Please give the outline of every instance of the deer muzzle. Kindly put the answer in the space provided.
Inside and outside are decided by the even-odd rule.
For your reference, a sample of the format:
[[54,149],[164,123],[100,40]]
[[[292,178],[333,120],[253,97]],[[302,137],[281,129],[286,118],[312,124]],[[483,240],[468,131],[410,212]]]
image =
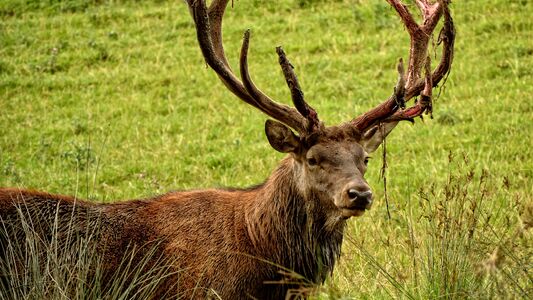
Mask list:
[[362,215],[365,211],[370,209],[372,205],[373,201],[373,194],[369,187],[366,183],[356,183],[352,182],[347,184],[343,190],[340,203],[337,204],[337,206],[341,211],[342,215],[346,218],[354,216],[358,216]]

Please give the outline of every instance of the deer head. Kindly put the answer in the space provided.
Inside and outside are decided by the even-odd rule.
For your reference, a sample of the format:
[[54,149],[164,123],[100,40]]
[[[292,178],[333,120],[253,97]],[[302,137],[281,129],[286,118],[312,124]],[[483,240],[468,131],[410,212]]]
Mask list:
[[[373,196],[370,187],[364,178],[368,160],[368,155],[377,149],[384,139],[401,120],[412,121],[416,118],[432,111],[432,90],[449,71],[453,58],[454,28],[448,7],[448,1],[444,0],[432,3],[428,0],[417,0],[416,4],[421,11],[423,20],[422,24],[417,24],[405,5],[396,0],[388,0],[391,6],[398,12],[411,38],[410,53],[406,72],[401,59],[398,64],[398,81],[391,96],[376,107],[352,120],[336,126],[325,126],[314,109],[306,102],[293,68],[280,46],[276,48],[282,70],[291,93],[294,108],[277,103],[258,88],[251,79],[247,64],[250,32],[245,31],[240,56],[240,80],[230,67],[226,58],[222,42],[222,20],[228,0],[213,0],[208,9],[205,0],[187,0],[196,27],[198,41],[205,60],[231,92],[245,102],[255,107],[275,120],[266,121],[265,130],[268,141],[275,150],[285,153],[289,153],[293,160],[293,168],[298,187],[300,193],[315,201],[322,201],[321,207],[330,209],[332,213],[342,218],[360,215],[372,205]],[[444,16],[444,24],[439,36],[439,41],[443,46],[440,62],[432,72],[428,51],[429,41],[441,16]],[[412,107],[406,108],[404,103],[419,96]]]

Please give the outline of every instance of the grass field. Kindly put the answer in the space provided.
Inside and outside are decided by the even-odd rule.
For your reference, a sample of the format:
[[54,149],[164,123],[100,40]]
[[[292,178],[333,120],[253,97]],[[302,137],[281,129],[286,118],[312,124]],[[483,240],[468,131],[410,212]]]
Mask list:
[[[186,5],[180,1],[56,1],[4,0],[0,4],[0,186],[17,186],[105,201],[145,197],[175,189],[228,186],[245,187],[263,181],[283,156],[269,147],[263,132],[265,115],[237,100],[205,66]],[[371,299],[396,298],[528,298],[533,292],[531,225],[533,221],[533,3],[529,1],[455,1],[451,6],[457,29],[456,54],[451,73],[435,104],[435,119],[415,124],[400,124],[387,140],[387,187],[391,219],[388,219],[380,173],[380,150],[373,156],[367,177],[376,194],[377,205],[362,217],[349,221],[349,230],[337,270],[317,297]],[[395,63],[399,57],[407,57],[408,37],[394,11],[382,0],[290,0],[276,1],[238,0],[225,16],[225,44],[230,63],[236,67],[242,32],[251,27],[250,69],[256,83],[274,98],[287,103],[290,97],[278,65],[274,45],[283,45],[296,70],[308,100],[328,125],[348,120],[389,97],[396,80]]]

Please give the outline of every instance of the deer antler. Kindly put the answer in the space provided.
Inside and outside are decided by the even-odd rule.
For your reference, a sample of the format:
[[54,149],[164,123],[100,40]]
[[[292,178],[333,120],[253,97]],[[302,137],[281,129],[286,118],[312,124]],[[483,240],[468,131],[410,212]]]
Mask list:
[[[432,90],[449,71],[452,63],[455,34],[453,21],[448,8],[449,0],[440,0],[432,4],[427,0],[417,0],[416,4],[421,11],[423,19],[422,25],[417,24],[406,6],[400,0],[387,0],[393,8],[397,11],[410,35],[410,50],[407,74],[405,74],[402,59],[398,65],[399,79],[392,96],[376,107],[352,120],[351,124],[362,132],[366,131],[379,123],[397,122],[403,120],[413,121],[415,117],[421,116],[424,112],[431,113],[432,109],[432,104],[431,100]],[[430,59],[428,55],[428,47],[431,36],[442,14],[444,18],[444,24],[439,36],[438,44],[443,44],[442,56],[439,64],[435,70],[431,73]],[[422,97],[412,107],[405,109],[405,102],[418,95]],[[425,77],[421,78],[422,67],[425,69]]]
[[225,9],[229,0],[214,0],[208,9],[204,0],[187,0],[192,15],[196,26],[198,41],[204,57],[207,63],[217,74],[220,79],[228,88],[235,95],[245,102],[257,108],[271,117],[289,126],[302,135],[308,134],[317,129],[320,123],[316,111],[305,102],[296,77],[289,62],[281,48],[277,48],[281,66],[291,93],[295,109],[276,102],[256,87],[251,79],[248,69],[247,60],[250,36],[250,31],[245,31],[240,59],[240,69],[242,81],[238,79],[229,65],[225,55],[222,40],[222,21]]

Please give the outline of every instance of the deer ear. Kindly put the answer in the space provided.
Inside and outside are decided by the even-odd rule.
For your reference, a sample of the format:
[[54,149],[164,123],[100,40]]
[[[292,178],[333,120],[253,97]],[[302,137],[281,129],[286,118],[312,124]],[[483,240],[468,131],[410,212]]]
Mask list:
[[365,132],[362,139],[360,143],[363,147],[367,153],[371,153],[375,151],[380,145],[388,134],[394,129],[398,122],[393,122],[382,124],[381,127],[378,125],[373,126]]
[[276,150],[283,153],[287,153],[295,151],[299,145],[299,138],[286,126],[281,123],[271,120],[267,120],[265,124],[265,129],[266,135],[271,146]]

